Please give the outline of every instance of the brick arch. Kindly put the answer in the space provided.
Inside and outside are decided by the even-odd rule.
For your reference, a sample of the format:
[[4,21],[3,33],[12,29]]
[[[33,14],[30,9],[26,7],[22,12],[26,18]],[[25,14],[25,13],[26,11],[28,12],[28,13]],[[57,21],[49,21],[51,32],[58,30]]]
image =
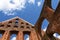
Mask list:
[[12,36],[16,35],[15,38],[16,36],[16,40],[17,40],[18,32],[19,31],[13,30],[11,31],[10,32],[10,40]]
[[52,18],[53,18],[49,25],[47,29],[46,34],[50,39],[51,40],[53,39],[53,34],[56,33],[60,34],[60,19],[59,21],[60,15],[60,1],[59,3],[56,10],[55,10],[54,14]]
[[[35,25],[35,27],[38,37],[40,35],[41,37],[41,28],[42,22],[45,18],[46,19],[50,22],[52,21],[52,17],[54,13],[54,11],[51,6],[51,0],[45,0],[42,10],[42,11]],[[38,34],[39,34],[39,35],[38,36]],[[39,38],[39,40],[40,40],[40,39]]]
[[[60,31],[60,20],[59,20],[60,19],[60,1],[55,12],[54,12],[55,14],[53,15],[53,18],[50,24],[49,25],[48,29],[47,29],[47,32],[48,32],[48,30],[50,31],[51,30],[51,31],[53,30],[54,32],[56,32],[60,34],[59,30]],[[51,29],[49,29],[50,27]],[[58,20],[58,21],[57,21]],[[51,29],[52,29],[52,30]]]
[[[50,24],[52,24],[52,23],[55,19],[54,18],[58,18],[56,16],[57,12],[59,16],[59,13],[60,13],[60,1],[57,8],[55,11],[51,8],[51,0],[45,0],[42,10],[42,11],[35,25],[35,27],[38,37],[40,35],[41,36],[41,24],[42,24],[42,22],[44,19],[47,19],[50,22],[50,24],[49,23],[50,27],[48,26],[48,28],[47,31],[49,32],[48,30],[49,30],[49,28],[52,28],[52,26]],[[51,31],[53,35],[53,33],[56,32],[57,30],[52,29]],[[38,34],[40,34],[38,35]],[[39,39],[39,40],[41,40]],[[49,2],[49,3],[48,3]],[[54,15],[55,15],[55,16]],[[53,31],[52,31],[53,30]],[[59,33],[59,32],[58,32]],[[49,33],[50,34],[50,33]]]
[[[32,40],[30,38],[31,32],[29,31],[23,31],[23,39],[27,33],[28,37],[29,35],[29,40]],[[24,40],[25,40],[25,39],[24,38]]]

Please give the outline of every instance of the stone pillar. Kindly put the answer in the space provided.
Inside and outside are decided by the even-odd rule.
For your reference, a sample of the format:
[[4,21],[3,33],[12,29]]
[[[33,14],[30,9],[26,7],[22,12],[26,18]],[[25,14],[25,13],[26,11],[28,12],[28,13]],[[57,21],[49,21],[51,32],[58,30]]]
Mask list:
[[5,31],[5,33],[3,35],[2,40],[9,40],[10,39],[10,35],[9,31]]
[[37,35],[35,31],[31,31],[30,38],[30,40],[38,40],[38,39]]
[[17,39],[15,40],[23,40],[24,38],[23,36],[23,32],[19,31],[17,35]]

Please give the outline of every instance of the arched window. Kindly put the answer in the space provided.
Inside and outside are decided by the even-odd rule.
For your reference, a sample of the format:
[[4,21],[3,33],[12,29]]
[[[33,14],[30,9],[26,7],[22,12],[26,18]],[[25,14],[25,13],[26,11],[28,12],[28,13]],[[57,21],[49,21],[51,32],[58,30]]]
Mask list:
[[18,25],[19,20],[17,18],[15,21],[15,25]]
[[16,40],[18,32],[19,31],[12,30],[14,31],[10,31],[10,40]]
[[44,19],[44,21],[42,23],[41,29],[44,31],[46,31],[47,27],[49,23],[47,19]]
[[10,37],[10,40],[16,40],[16,34],[12,34]]
[[24,33],[24,40],[29,40],[30,38],[30,33],[31,32],[27,31],[22,32]]
[[0,30],[0,37],[1,39],[5,31],[4,30]]
[[29,40],[29,34],[25,34],[24,36],[24,40]]
[[60,35],[58,33],[54,33],[53,36],[59,39],[60,39]]
[[59,1],[60,1],[60,0],[55,1],[57,0],[52,0],[52,8],[55,9],[56,9],[57,6]]

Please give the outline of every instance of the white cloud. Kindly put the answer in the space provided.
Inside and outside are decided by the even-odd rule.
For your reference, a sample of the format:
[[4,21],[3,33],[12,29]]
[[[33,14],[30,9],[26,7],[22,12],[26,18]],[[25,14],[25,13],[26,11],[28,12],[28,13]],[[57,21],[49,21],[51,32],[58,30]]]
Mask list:
[[37,2],[38,6],[38,8],[41,4],[41,2]]
[[60,39],[60,36],[58,36],[56,37]]
[[42,30],[45,31],[46,31],[47,28],[46,28],[44,29]]
[[56,33],[54,33],[53,36],[60,39],[60,35],[59,35]]
[[29,40],[29,38],[26,38],[26,40]]
[[16,40],[16,37],[14,37],[10,40]]
[[31,5],[31,3],[34,4],[35,2],[35,0],[27,0],[29,1],[25,0],[0,0],[0,11],[3,11],[4,14],[9,15],[14,15],[16,13],[13,11],[17,10],[21,10],[24,9],[27,2],[29,2]]
[[28,3],[34,4],[35,2],[35,0],[29,0]]
[[29,35],[27,34],[24,35],[24,40],[29,40]]
[[54,33],[53,36],[56,37],[57,37],[56,33]]

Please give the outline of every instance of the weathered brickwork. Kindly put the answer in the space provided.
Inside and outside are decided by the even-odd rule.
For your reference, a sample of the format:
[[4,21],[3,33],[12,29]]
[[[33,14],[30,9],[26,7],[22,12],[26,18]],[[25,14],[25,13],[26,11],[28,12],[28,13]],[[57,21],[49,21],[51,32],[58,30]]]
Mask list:
[[10,36],[13,34],[14,34],[18,35],[16,36],[16,40],[24,40],[24,34],[29,34],[30,35],[29,39],[32,40],[38,40],[38,38],[34,28],[34,25],[33,25],[26,21],[18,17],[14,17],[16,18],[13,18],[9,20],[4,21],[0,23],[0,33],[4,34],[3,35],[0,39],[1,40],[10,40]]
[[[60,0],[56,9],[57,10],[53,10],[51,5],[51,1],[53,0],[45,0],[42,11],[35,25],[35,30],[36,28],[37,35],[40,35],[41,39],[42,40],[56,40],[53,36],[54,33],[56,33],[60,34],[60,19],[59,21],[60,17]],[[44,36],[41,36],[42,35],[41,32],[41,26],[44,19],[47,19],[49,22],[47,29]],[[45,36],[45,39],[44,38]],[[40,40],[40,39],[39,38],[39,40]]]
[[[51,0],[45,0],[41,13],[35,25],[33,25],[26,21],[18,17],[13,18],[2,22],[0,22],[0,34],[2,34],[2,38],[1,36],[0,40],[10,40],[10,36],[13,34],[14,34],[18,35],[16,36],[16,40],[24,40],[24,35],[27,34],[29,35],[29,40],[60,40],[60,39],[54,37],[53,34],[56,33],[60,34],[60,0],[56,9],[57,10],[53,10],[51,6]],[[47,19],[49,22],[46,32],[42,31],[41,28],[42,23],[44,19]]]

